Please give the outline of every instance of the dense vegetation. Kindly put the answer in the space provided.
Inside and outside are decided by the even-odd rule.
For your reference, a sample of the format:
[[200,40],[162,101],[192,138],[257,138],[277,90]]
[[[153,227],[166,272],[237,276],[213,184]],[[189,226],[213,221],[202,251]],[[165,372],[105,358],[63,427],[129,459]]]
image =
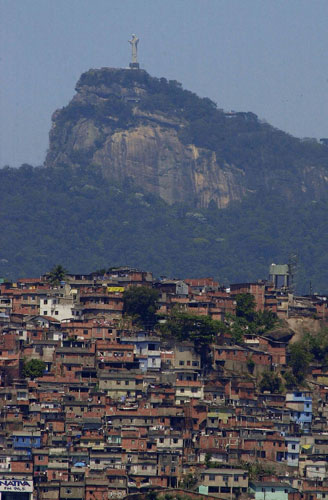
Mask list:
[[[236,343],[242,343],[245,333],[251,333],[259,335],[264,335],[273,328],[279,322],[276,314],[268,310],[256,312],[255,307],[255,301],[254,296],[249,293],[244,293],[236,295],[236,316],[231,316],[227,315],[227,319],[229,323],[229,332]],[[250,360],[249,372],[251,372],[254,368],[252,361]]]
[[213,276],[223,284],[267,278],[270,262],[287,262],[290,254],[298,253],[299,268],[297,278],[298,291],[308,292],[310,280],[314,291],[327,292],[328,274],[327,234],[326,225],[328,205],[326,201],[288,206],[287,202],[281,204],[279,196],[265,191],[225,210],[219,210],[211,206],[206,210],[198,210],[185,206],[169,206],[160,199],[127,186],[117,186],[105,181],[98,169],[38,168],[25,165],[18,169],[6,167],[0,170],[0,217],[1,227],[0,276],[9,279],[27,276],[37,276],[50,269],[59,262],[70,272],[86,272],[114,265],[130,265],[153,271],[156,276],[185,277]]
[[66,271],[61,265],[57,265],[52,268],[48,274],[48,279],[49,283],[53,286],[57,286],[61,283],[60,282],[64,280],[67,273],[67,269]]
[[208,316],[201,316],[182,312],[174,311],[165,319],[165,323],[161,324],[159,329],[164,339],[173,339],[176,341],[189,341],[193,343],[196,352],[200,354],[202,368],[204,372],[211,371],[211,367],[212,363],[210,355],[210,344],[214,341],[217,334],[226,330],[224,323],[212,319]]
[[132,286],[125,290],[123,296],[123,314],[131,317],[134,324],[135,324],[147,330],[152,330],[157,322],[157,316],[156,314],[158,303],[157,303],[159,295],[158,291],[144,286]]
[[299,384],[303,382],[307,375],[310,363],[316,363],[321,366],[328,367],[328,328],[324,328],[315,335],[308,333],[305,334],[301,340],[290,345],[289,350],[289,366],[291,367],[292,373],[288,375],[290,382]]
[[44,361],[37,359],[32,359],[28,361],[24,361],[22,371],[24,377],[27,377],[32,379],[33,380],[34,378],[41,377],[44,373],[46,368],[46,364]]

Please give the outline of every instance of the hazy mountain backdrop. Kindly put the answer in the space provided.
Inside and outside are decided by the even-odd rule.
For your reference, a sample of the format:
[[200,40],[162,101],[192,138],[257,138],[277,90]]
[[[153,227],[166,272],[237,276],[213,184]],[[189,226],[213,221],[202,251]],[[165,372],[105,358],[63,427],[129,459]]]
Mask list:
[[102,267],[127,264],[151,270],[156,274],[182,277],[213,276],[223,283],[266,278],[270,262],[287,262],[291,254],[298,254],[298,291],[309,292],[310,280],[315,291],[328,292],[327,222],[328,188],[328,147],[315,142],[297,139],[260,121],[252,112],[225,112],[208,99],[202,99],[182,88],[178,82],[154,78],[142,70],[105,69],[91,70],[81,76],[76,88],[77,92],[68,106],[54,112],[48,153],[43,167],[35,168],[25,165],[18,169],[4,168],[0,170],[0,215],[1,227],[0,276],[11,278],[42,273],[59,262],[72,271],[90,271]]

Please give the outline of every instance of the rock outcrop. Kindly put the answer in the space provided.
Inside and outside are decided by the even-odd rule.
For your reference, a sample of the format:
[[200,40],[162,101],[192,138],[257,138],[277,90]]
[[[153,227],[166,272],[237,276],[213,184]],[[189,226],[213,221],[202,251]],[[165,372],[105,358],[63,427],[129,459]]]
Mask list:
[[[99,70],[91,70],[81,76],[76,88],[77,92],[68,106],[53,113],[53,124],[50,134],[50,145],[45,165],[55,167],[60,165],[100,167],[105,177],[121,183],[129,182],[159,196],[170,204],[180,202],[199,207],[207,207],[212,202],[220,208],[226,207],[233,201],[240,201],[248,192],[255,192],[263,187],[281,190],[286,197],[307,195],[316,199],[326,193],[328,177],[328,155],[322,146],[313,163],[305,160],[295,175],[282,175],[286,159],[279,165],[279,158],[274,158],[275,169],[271,168],[266,157],[267,153],[259,145],[255,163],[248,152],[250,145],[242,145],[247,135],[265,133],[267,138],[269,126],[260,124],[256,116],[251,113],[225,113],[221,110],[216,110],[210,101],[201,99],[189,92],[182,90],[178,83],[150,77],[144,70],[123,70],[106,68]],[[229,134],[230,142],[235,132],[238,153],[225,152],[225,141]],[[218,145],[205,147],[211,134],[211,119],[218,135]],[[207,119],[202,108],[196,121],[198,104],[207,106],[211,117]],[[200,129],[196,139],[194,131]],[[318,163],[320,154],[323,159]],[[270,158],[275,157],[272,151]],[[234,129],[231,133],[232,121]]]

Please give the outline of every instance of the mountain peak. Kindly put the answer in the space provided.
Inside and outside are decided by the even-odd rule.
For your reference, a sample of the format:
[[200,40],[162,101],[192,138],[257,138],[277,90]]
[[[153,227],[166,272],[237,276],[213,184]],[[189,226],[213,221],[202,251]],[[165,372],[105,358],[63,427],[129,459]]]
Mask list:
[[129,181],[144,190],[159,196],[169,204],[182,203],[205,208],[212,202],[221,209],[235,201],[240,201],[249,193],[254,193],[264,188],[279,191],[285,199],[294,200],[305,197],[317,200],[327,194],[328,148],[316,143],[305,143],[260,121],[255,114],[248,112],[226,112],[217,108],[214,102],[183,89],[179,82],[150,76],[144,69],[103,68],[90,70],[82,74],[76,86],[76,94],[68,105],[54,113],[46,165],[55,167],[61,165],[99,167],[106,178],[122,183]]

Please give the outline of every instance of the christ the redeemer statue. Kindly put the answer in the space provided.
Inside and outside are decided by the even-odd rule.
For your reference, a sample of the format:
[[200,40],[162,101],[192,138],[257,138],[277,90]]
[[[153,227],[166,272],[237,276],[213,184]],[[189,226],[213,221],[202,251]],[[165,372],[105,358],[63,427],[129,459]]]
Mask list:
[[137,47],[139,40],[135,34],[132,34],[132,39],[128,41],[131,45],[132,51],[132,61],[130,64],[130,68],[137,69],[139,68],[139,65],[137,61]]

